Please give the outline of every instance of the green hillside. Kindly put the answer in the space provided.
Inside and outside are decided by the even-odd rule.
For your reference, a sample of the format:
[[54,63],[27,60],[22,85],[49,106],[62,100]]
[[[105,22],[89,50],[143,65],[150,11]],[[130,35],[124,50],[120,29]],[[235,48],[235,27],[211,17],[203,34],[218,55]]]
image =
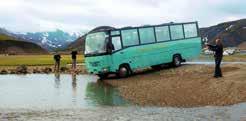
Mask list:
[[19,54],[46,54],[47,52],[47,51],[40,47],[40,46],[33,43],[21,41],[22,40],[17,40],[16,38],[12,37],[11,37],[7,35],[0,34],[0,54],[10,54],[14,55]]
[[15,38],[7,36],[7,35],[0,34],[0,41],[5,40],[17,40]]

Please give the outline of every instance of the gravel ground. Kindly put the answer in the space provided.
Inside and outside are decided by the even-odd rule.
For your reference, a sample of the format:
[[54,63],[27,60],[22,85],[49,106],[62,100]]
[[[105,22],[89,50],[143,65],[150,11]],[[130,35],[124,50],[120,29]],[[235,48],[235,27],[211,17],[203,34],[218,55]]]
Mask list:
[[222,66],[223,78],[213,78],[214,65],[186,65],[176,68],[167,68],[160,71],[156,71],[150,70],[142,72],[128,78],[120,79],[109,79],[104,81],[119,89],[120,95],[131,102],[139,105],[156,106],[186,107],[192,107],[212,105],[230,105],[246,101],[246,64],[227,64]]
[[152,120],[157,121],[216,121],[246,121],[246,103],[227,107],[213,107],[207,106],[208,107],[189,108],[174,108],[142,107],[137,107],[133,106],[129,107],[101,107],[85,109],[66,109],[46,110],[42,110],[36,109],[32,110],[28,109],[0,109],[0,120],[5,121],[9,120],[13,121],[17,120],[18,121],[148,121]]

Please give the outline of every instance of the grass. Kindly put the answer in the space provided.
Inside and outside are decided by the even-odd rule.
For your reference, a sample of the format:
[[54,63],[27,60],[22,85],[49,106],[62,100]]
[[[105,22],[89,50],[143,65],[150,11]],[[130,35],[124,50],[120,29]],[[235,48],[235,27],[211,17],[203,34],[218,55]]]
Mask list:
[[[54,64],[53,55],[19,55],[5,56],[1,56],[0,54],[0,66],[16,66],[20,65],[35,66],[39,66],[52,65]],[[235,55],[228,56],[224,56],[223,59],[223,61],[246,61],[246,55],[239,54],[235,54]],[[61,64],[63,66],[71,63],[71,55],[62,55]],[[78,58],[77,62],[79,63],[83,63],[84,61],[84,56],[82,55],[80,55],[76,58]],[[207,58],[209,57],[207,56],[202,55],[201,54],[200,59]],[[210,58],[213,59],[213,57],[211,54]]]
[[15,39],[6,35],[0,35],[0,41],[9,40],[15,40]]
[[246,55],[239,54],[235,54],[230,56],[225,56],[224,55],[223,60],[228,61],[246,61]]
[[[53,55],[21,55],[5,56],[1,56],[0,54],[0,66],[16,66],[20,65],[35,66],[52,65],[54,64]],[[66,65],[71,63],[72,62],[71,57],[71,55],[60,55],[62,56],[61,61],[61,65]],[[83,63],[84,61],[84,56],[82,55],[78,55],[77,60],[78,63]]]

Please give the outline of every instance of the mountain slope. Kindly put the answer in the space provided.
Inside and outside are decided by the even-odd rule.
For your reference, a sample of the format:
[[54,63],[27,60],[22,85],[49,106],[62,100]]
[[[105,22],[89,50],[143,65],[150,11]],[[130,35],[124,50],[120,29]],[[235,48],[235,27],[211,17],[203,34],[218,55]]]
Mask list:
[[54,31],[44,32],[38,32],[30,33],[30,32],[23,34],[17,34],[17,36],[30,42],[32,42],[37,44],[50,51],[55,51],[53,50],[65,48],[72,42],[78,38],[78,37],[82,35],[80,33],[76,33],[70,34],[61,30],[56,29],[58,30]]
[[240,20],[234,21],[222,23],[217,25],[205,28],[202,28],[200,29],[201,35],[203,38],[207,38],[209,42],[213,42],[218,37],[222,38],[224,46],[227,47],[234,47],[238,46],[244,42],[246,42],[246,19],[242,19]]
[[33,43],[27,42],[20,40],[18,40],[18,38],[11,36],[9,35],[11,34],[6,34],[6,33],[1,31],[4,29],[0,29],[0,54],[47,54],[47,51],[39,46]]

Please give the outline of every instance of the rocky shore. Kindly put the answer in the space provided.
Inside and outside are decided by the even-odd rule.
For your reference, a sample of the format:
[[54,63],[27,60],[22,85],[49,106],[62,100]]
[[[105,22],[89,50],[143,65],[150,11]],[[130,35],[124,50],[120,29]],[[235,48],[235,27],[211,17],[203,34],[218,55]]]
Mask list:
[[[54,67],[52,66],[28,66],[22,65],[20,66],[0,66],[0,74],[29,74],[34,74],[38,73],[45,74],[54,73]],[[74,72],[71,68],[71,66],[64,66],[60,68],[60,73],[73,73],[82,74],[86,73],[85,67],[83,66],[77,66],[77,70],[75,71]]]

